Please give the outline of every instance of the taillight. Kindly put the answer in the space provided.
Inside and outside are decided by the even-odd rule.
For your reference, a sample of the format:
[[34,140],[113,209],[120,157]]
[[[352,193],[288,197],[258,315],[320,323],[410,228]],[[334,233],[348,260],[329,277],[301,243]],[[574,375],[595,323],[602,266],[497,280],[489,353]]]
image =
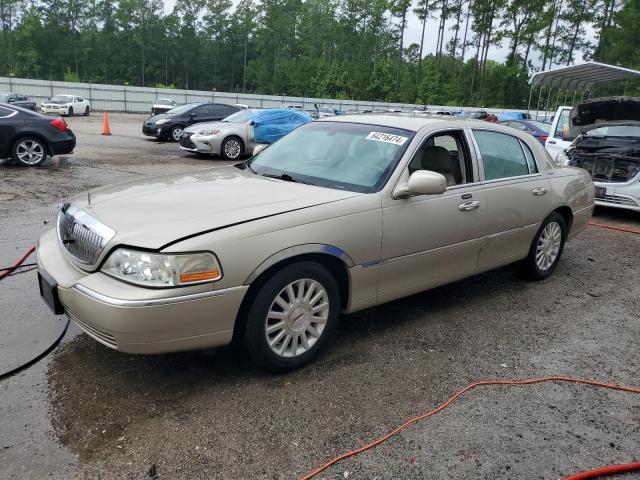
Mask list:
[[541,142],[544,143],[545,143],[548,137],[547,135],[541,135],[538,137]]
[[60,118],[57,118],[50,121],[49,124],[61,132],[64,132],[68,130],[68,127],[64,119]]

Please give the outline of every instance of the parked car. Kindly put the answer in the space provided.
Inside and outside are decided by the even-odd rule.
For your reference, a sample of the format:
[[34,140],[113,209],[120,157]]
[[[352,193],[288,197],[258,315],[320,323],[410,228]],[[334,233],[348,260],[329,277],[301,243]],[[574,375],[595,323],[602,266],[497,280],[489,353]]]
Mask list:
[[51,113],[59,115],[65,115],[69,116],[78,115],[83,115],[87,116],[90,114],[91,108],[90,102],[81,96],[66,95],[55,95],[45,102],[41,102],[41,113]]
[[14,104],[0,103],[0,159],[10,158],[20,166],[37,166],[43,163],[48,156],[71,153],[75,147],[76,141],[75,136],[62,118],[52,118]]
[[132,353],[156,353],[212,347],[229,343],[235,335],[258,365],[277,371],[295,368],[311,360],[326,345],[341,313],[351,313],[511,263],[535,280],[549,277],[559,263],[565,242],[586,228],[595,200],[591,178],[585,170],[557,166],[532,136],[500,125],[455,119],[381,115],[332,117],[305,124],[246,161],[236,165],[130,181],[73,197],[60,211],[57,226],[40,237],[37,250],[40,289],[44,300],[57,315],[65,312],[87,334],[110,348]]
[[572,110],[568,138],[576,138],[565,152],[560,153],[558,159],[561,163],[586,169],[592,176],[595,187],[595,201],[597,205],[630,210],[640,212],[640,97],[616,97],[596,99],[579,104]]
[[325,118],[337,115],[338,110],[331,107],[321,105],[317,104],[314,104],[315,109],[311,113],[311,117],[314,119]]
[[550,128],[550,133],[545,143],[545,147],[552,159],[557,160],[559,154],[571,145],[573,138],[570,138],[569,133],[569,125],[572,106],[559,106],[554,115]]
[[548,124],[532,120],[510,120],[508,121],[498,122],[501,124],[522,131],[527,132],[539,141],[544,146],[549,135],[551,126]]
[[34,111],[36,111],[36,102],[23,95],[12,93],[0,93],[0,103],[5,103],[24,108]]
[[149,117],[144,121],[142,129],[144,135],[152,136],[160,140],[169,140],[178,142],[185,128],[193,124],[214,121],[218,121],[240,110],[239,108],[231,105],[217,103],[199,102],[182,105],[174,108],[164,113]]
[[294,129],[312,120],[310,116],[304,112],[287,109],[251,109],[249,110],[242,110],[231,115],[220,122],[196,124],[186,128],[180,138],[180,148],[188,151],[222,156],[225,160],[236,160],[245,155],[251,155],[258,144],[271,144]]
[[153,103],[151,109],[151,115],[154,116],[159,114],[164,113],[178,106],[178,103],[171,99],[163,98],[157,98]]

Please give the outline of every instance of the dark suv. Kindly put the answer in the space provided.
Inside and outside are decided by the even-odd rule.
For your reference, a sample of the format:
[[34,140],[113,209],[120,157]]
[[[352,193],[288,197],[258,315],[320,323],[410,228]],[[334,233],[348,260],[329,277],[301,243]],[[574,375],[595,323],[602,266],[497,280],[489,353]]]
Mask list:
[[164,140],[179,141],[181,135],[184,128],[193,124],[214,121],[218,121],[240,110],[239,108],[231,105],[216,103],[199,103],[191,103],[179,106],[159,115],[152,116],[144,122],[142,130],[144,135],[151,136]]

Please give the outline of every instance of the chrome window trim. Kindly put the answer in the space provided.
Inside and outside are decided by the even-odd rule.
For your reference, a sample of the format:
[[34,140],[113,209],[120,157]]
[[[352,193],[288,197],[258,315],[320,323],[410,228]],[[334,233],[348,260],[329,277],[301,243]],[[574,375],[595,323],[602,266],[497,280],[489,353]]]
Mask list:
[[95,291],[81,284],[75,284],[73,289],[95,300],[112,306],[130,308],[138,308],[154,306],[158,306],[198,300],[225,295],[230,289],[222,289],[192,294],[161,298],[142,300],[132,300],[120,299],[108,296]]
[[[487,131],[504,135],[509,136],[515,139],[519,142],[520,147],[522,150],[522,145],[520,143],[524,141],[520,138],[511,134],[495,130],[484,128],[479,129],[467,127],[470,131],[470,134],[472,138],[474,148],[476,151],[476,156],[479,168],[479,173],[481,176],[481,180],[478,184],[490,184],[508,181],[524,179],[541,176],[540,167],[533,151],[533,149],[529,148],[533,156],[534,161],[538,169],[538,173],[532,173],[521,175],[489,180],[485,180],[484,169],[484,165],[482,160],[482,156],[473,131],[476,130]],[[526,155],[523,149],[523,154],[526,161]],[[527,161],[527,170],[529,167]]]

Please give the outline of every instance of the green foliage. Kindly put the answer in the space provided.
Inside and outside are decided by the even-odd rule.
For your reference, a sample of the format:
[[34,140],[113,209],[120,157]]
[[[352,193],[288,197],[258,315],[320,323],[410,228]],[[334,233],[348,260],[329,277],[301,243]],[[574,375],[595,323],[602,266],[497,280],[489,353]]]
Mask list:
[[[239,0],[176,0],[172,11],[166,14],[164,0],[0,0],[0,75],[100,83],[288,95],[446,105],[469,105],[525,108],[528,100],[528,78],[532,69],[576,61],[579,51],[600,60],[632,67],[640,67],[640,50],[635,46],[640,33],[640,0],[539,0]],[[415,22],[425,34],[417,43],[408,45],[403,35],[408,22]],[[505,63],[492,61],[488,51],[498,45],[506,47]],[[585,33],[593,28],[597,34],[597,45],[591,45]],[[636,82],[620,85],[630,93],[639,91]],[[437,44],[435,51],[427,51],[425,46]]]

